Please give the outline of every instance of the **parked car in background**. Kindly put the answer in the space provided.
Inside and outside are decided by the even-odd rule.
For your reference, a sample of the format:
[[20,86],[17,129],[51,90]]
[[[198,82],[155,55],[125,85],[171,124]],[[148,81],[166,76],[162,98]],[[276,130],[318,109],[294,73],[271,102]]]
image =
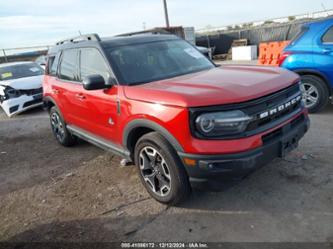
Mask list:
[[46,56],[44,55],[40,55],[42,56],[37,57],[35,61],[35,63],[37,63],[39,65],[45,70],[46,62]]
[[52,132],[59,143],[65,146],[74,145],[77,137],[81,138],[103,148],[111,151],[136,164],[141,181],[153,198],[163,203],[174,204],[180,202],[190,193],[191,185],[215,185],[226,179],[240,179],[276,157],[283,157],[291,150],[297,147],[299,141],[308,130],[309,122],[307,111],[302,102],[298,75],[285,69],[248,66],[226,66],[218,67],[189,43],[172,35],[147,35],[109,38],[104,40],[95,34],[62,41],[49,50],[47,66],[43,84],[45,107],[49,110]]
[[302,84],[301,88],[303,93],[303,99],[307,108],[313,113],[320,111],[324,108],[332,97],[333,89],[333,18],[323,20],[304,25],[301,31],[289,45],[285,48],[280,60],[279,65],[283,67],[298,73],[301,77]]
[[212,53],[211,49],[207,48],[208,47],[196,46],[197,50],[199,51],[208,58],[211,59],[212,59]]
[[9,63],[0,64],[0,105],[6,114],[10,117],[14,115],[22,112],[29,109],[42,105],[42,79],[44,71],[39,65],[33,62],[15,62]]

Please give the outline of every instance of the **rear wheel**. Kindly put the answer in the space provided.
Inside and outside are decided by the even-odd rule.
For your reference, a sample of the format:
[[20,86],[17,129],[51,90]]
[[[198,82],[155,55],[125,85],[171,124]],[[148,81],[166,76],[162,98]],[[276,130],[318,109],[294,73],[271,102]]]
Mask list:
[[314,113],[318,112],[324,108],[327,104],[329,100],[329,94],[326,86],[324,81],[320,78],[316,76],[312,75],[302,75],[301,78],[302,83],[301,85],[301,89],[303,97],[303,101],[305,105],[308,109],[310,113]]
[[50,120],[52,131],[57,141],[62,145],[67,147],[71,146],[75,144],[77,140],[78,139],[74,136],[67,130],[66,125],[61,115],[60,116],[60,112],[54,105],[50,110]]
[[163,136],[155,132],[152,132],[141,137],[137,143],[135,149],[135,163],[138,168],[140,178],[143,184],[151,196],[158,201],[162,203],[174,205],[179,203],[185,199],[190,194],[191,190],[189,180],[181,161],[173,148]]

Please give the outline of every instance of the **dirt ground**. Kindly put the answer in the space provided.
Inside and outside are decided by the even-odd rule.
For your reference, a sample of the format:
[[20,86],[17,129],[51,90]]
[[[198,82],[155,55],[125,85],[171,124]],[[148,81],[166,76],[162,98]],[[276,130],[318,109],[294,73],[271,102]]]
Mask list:
[[248,177],[242,181],[222,189],[218,192],[194,191],[190,199],[179,207],[168,207],[160,204],[150,198],[139,181],[135,166],[120,167],[120,158],[112,155],[84,142],[72,148],[62,148],[51,135],[47,113],[38,109],[8,120],[0,110],[0,241],[186,241],[267,242],[333,242],[333,236],[333,105],[319,114],[311,115],[312,126],[309,132],[302,141],[299,148],[284,159],[278,159]]

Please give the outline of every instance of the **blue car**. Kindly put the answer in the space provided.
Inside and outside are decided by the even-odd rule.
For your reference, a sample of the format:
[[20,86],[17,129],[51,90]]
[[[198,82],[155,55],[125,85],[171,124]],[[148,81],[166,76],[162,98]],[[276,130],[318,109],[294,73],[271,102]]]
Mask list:
[[318,112],[324,108],[332,97],[333,91],[333,18],[329,18],[320,21],[309,23],[303,26],[300,32],[284,50],[279,62],[279,65],[285,68],[293,71],[299,74],[302,82],[301,89],[303,93],[303,100],[310,113]]

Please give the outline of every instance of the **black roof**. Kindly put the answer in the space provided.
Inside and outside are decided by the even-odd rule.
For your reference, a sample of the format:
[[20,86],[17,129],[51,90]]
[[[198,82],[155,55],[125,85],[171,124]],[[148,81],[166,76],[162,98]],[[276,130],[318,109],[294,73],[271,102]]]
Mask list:
[[109,48],[128,45],[146,43],[158,41],[173,40],[179,39],[176,35],[162,34],[143,34],[141,35],[134,35],[124,36],[108,37],[102,38],[94,39],[83,40],[77,41],[70,39],[63,41],[59,42],[49,50],[49,54],[56,53],[61,50],[71,48],[77,48],[91,46],[100,46],[103,48]]

